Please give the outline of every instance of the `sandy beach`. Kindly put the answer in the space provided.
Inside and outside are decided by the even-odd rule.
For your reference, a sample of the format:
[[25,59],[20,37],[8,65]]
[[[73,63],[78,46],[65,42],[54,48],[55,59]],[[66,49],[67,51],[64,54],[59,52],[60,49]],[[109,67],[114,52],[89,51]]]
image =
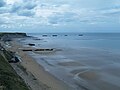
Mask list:
[[[20,56],[22,61],[18,64],[22,65],[26,70],[26,72],[28,72],[32,74],[35,78],[37,81],[38,82],[35,82],[37,86],[38,87],[34,87],[34,85],[31,85],[33,84],[28,82],[32,82],[29,80],[25,83],[28,83],[28,84],[31,88],[33,90],[70,90],[72,89],[63,82],[59,80],[55,77],[46,71],[45,70],[42,66],[41,66],[30,56],[25,52],[24,53],[21,49],[20,51],[20,48],[24,48],[14,40],[15,41],[11,41],[10,43],[11,47],[9,48],[8,49],[14,52],[16,52],[16,54]],[[25,76],[23,79],[26,78]],[[20,74],[19,72],[18,74]],[[13,66],[14,68],[14,65]]]
[[0,0],[0,90],[120,90],[120,0]]
[[[116,54],[108,50],[104,50],[99,47],[98,48],[88,47],[84,47],[80,46],[83,41],[79,40],[74,40],[74,41],[66,39],[57,38],[53,38],[49,37],[50,38],[45,38],[41,40],[35,40],[35,38],[27,38],[10,41],[9,43],[7,42],[5,46],[10,50],[17,53],[15,54],[20,57],[21,60],[22,61],[16,64],[11,64],[18,74],[22,77],[29,87],[33,90],[120,90],[120,84],[119,86],[120,81],[119,76],[120,78],[120,72],[119,74],[120,66],[120,59],[119,54]],[[59,51],[52,52],[34,51],[37,49],[49,49],[54,48],[54,50],[58,50]],[[35,46],[30,46],[29,43],[35,44]],[[88,40],[84,40],[85,43],[89,42]],[[93,42],[98,42],[98,40],[97,40]],[[31,50],[29,51],[23,51],[25,50]],[[68,47],[65,46],[68,45]]]

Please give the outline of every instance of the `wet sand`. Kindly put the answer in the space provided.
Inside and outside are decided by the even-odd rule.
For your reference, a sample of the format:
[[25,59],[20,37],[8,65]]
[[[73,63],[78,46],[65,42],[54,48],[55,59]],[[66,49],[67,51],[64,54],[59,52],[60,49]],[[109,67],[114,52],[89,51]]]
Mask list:
[[[118,90],[120,89],[120,85],[117,83],[120,83],[119,74],[120,66],[120,60],[119,62],[120,57],[111,53],[107,51],[104,51],[100,50],[83,48],[78,51],[79,50],[75,50],[69,49],[68,52],[66,48],[64,51],[62,51],[57,53],[53,55],[47,56],[39,53],[40,57],[41,55],[42,60],[38,60],[38,58],[37,57],[36,60],[49,70],[49,72],[54,73],[52,74],[58,76],[58,78],[62,78],[63,80],[67,82],[67,84],[73,86],[74,88],[74,90],[80,90],[80,88],[82,88],[81,90]],[[36,57],[36,55],[34,56]],[[115,73],[112,73],[113,72]]]
[[78,73],[78,77],[81,78],[88,80],[95,80],[99,78],[99,77],[96,72],[90,71],[86,71]]
[[[29,55],[25,52],[23,52],[19,49],[15,50],[13,49],[11,50],[17,51],[24,61],[21,63],[26,69],[27,67],[27,71],[31,72],[37,79],[39,81],[51,88],[48,89],[57,90],[71,90],[71,88],[67,87],[66,83],[70,86],[74,87],[74,89],[72,90],[120,90],[120,84],[119,86],[120,81],[119,76],[120,78],[120,72],[119,74],[120,66],[120,59],[119,55],[116,55],[104,50],[89,48],[81,48],[73,49],[65,47],[63,48],[62,46],[62,51],[53,53],[43,53],[37,52],[33,54],[29,54]],[[49,47],[49,42],[47,43],[41,43],[41,47],[47,47],[45,46]],[[19,44],[17,45],[13,44],[18,48]],[[64,83],[61,81],[65,81],[65,83]],[[52,83],[50,82],[53,81]],[[31,57],[32,55],[32,59]],[[37,60],[37,64],[36,62]]]
[[67,67],[68,65],[68,67],[71,66],[83,66],[85,65],[78,63],[80,62],[62,62],[57,64],[63,66]]
[[[15,42],[17,41],[13,41],[9,44],[11,44],[11,48],[8,49],[14,52],[16,52],[16,54],[20,56],[22,61],[21,62],[20,64],[25,68],[27,72],[30,72],[33,76],[34,74],[34,77],[38,80],[39,84],[37,85],[44,85],[42,86],[47,88],[44,90],[72,90],[72,88],[71,88],[63,82],[52,75],[48,72],[46,71],[45,70],[42,66],[39,65],[41,64],[39,64],[30,56],[25,52],[24,52],[19,48],[24,48],[19,44]],[[42,89],[35,87],[37,88],[33,88],[33,90],[40,90]]]

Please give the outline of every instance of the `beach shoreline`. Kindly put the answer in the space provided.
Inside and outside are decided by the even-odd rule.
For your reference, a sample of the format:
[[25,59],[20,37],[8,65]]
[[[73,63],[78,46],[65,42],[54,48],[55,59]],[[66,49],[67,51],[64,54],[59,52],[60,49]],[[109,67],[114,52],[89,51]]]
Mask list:
[[[16,52],[18,56],[20,56],[22,61],[20,63],[18,63],[26,69],[26,72],[28,72],[32,74],[35,78],[39,84],[36,85],[40,85],[41,89],[39,88],[32,88],[32,90],[72,90],[72,88],[70,87],[62,81],[57,78],[49,73],[50,72],[45,71],[45,69],[33,59],[34,58],[26,53],[28,52],[24,52],[21,50],[19,49],[24,47],[17,42],[19,41],[14,40],[10,42],[10,46],[12,47],[8,48],[8,49],[13,52]],[[31,84],[27,85],[31,87]]]
[[[16,68],[18,68],[22,66],[23,71],[25,70],[28,73],[23,75],[23,78],[28,86],[29,88],[30,86],[32,90],[106,90],[107,87],[107,90],[118,90],[120,89],[120,85],[117,83],[120,83],[120,79],[119,78],[120,74],[119,72],[120,68],[119,63],[120,63],[120,59],[119,54],[116,54],[112,52],[112,50],[103,49],[98,46],[97,48],[95,47],[89,46],[91,45],[87,43],[91,43],[94,41],[88,40],[90,41],[82,40],[73,39],[77,36],[69,37],[73,40],[63,39],[63,37],[59,38],[55,38],[55,39],[51,37],[43,39],[41,36],[35,37],[37,38],[31,37],[19,38],[15,38],[15,40],[5,42],[4,47],[10,51],[15,52],[15,54],[19,59],[20,57],[20,62],[14,64],[13,68],[16,69],[16,72],[20,70]],[[88,44],[89,45],[82,47],[82,43]],[[22,76],[20,73],[24,73],[22,72],[18,72],[18,76]],[[110,40],[106,39],[105,39],[101,42],[107,41],[106,42]],[[98,43],[97,38],[94,42],[97,44]],[[42,38],[42,40],[40,39],[35,39],[38,38]],[[54,51],[54,50],[58,50],[59,51]],[[21,66],[17,66],[17,64],[19,65]],[[65,46],[68,45],[68,47]],[[38,50],[40,51],[35,51]]]

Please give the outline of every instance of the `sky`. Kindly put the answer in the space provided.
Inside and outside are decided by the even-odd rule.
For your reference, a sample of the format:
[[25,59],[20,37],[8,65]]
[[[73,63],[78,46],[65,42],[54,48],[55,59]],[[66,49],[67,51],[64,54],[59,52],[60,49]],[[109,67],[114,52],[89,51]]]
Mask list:
[[3,32],[13,31],[16,32],[120,32],[120,0],[0,0],[0,31]]

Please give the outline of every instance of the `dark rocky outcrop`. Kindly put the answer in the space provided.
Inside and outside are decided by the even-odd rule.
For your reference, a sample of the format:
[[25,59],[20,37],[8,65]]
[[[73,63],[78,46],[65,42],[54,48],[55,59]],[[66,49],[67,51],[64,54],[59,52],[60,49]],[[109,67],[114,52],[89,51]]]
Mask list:
[[27,45],[31,46],[35,46],[35,44],[30,43]]
[[42,35],[43,37],[47,37],[49,35]]
[[59,35],[52,35],[53,37],[57,37]]
[[79,34],[78,36],[83,36],[83,34]]

